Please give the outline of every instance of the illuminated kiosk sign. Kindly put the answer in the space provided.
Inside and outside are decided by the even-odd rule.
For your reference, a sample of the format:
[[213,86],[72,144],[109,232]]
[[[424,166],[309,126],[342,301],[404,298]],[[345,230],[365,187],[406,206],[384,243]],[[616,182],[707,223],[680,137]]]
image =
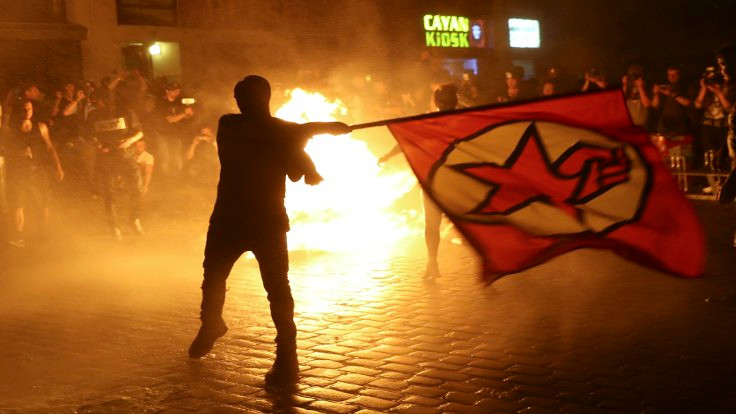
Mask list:
[[465,48],[485,46],[485,35],[484,25],[482,20],[471,20],[470,18],[461,16],[452,16],[427,14],[423,16],[423,24],[425,32],[425,36],[426,46],[431,47]]
[[540,28],[538,20],[513,18],[512,18],[508,19],[509,33],[509,39],[510,47],[517,48],[540,48]]

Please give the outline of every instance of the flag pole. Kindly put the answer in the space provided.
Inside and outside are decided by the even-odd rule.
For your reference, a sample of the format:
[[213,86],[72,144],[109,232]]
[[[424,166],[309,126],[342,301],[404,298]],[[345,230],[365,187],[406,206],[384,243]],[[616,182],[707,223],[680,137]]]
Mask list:
[[527,101],[518,101],[520,102],[504,103],[495,103],[471,107],[462,108],[451,110],[433,112],[415,115],[411,116],[388,119],[365,123],[357,124],[350,126],[352,130],[369,128],[388,125],[389,123],[405,122],[426,119],[438,117],[446,115],[470,112],[505,106],[509,106],[529,102]]
[[388,119],[365,123],[356,124],[349,127],[353,130],[362,129],[388,125],[392,123],[413,121],[438,117],[446,115],[477,111],[501,107],[506,107],[531,103],[536,103],[547,100],[579,95],[590,94],[605,93],[616,89],[620,90],[620,88],[614,87],[610,87],[598,91],[590,92],[574,92],[526,100],[510,102],[488,104],[445,111],[439,111],[411,116]]
[[508,105],[504,104],[495,103],[491,104],[444,111],[439,111],[411,116],[388,119],[365,123],[357,124],[350,126],[352,130],[383,126],[387,125],[391,123],[404,122],[425,119],[438,117],[450,114],[454,114],[488,109],[489,108]]
[[388,119],[352,125],[349,127],[353,130],[384,126],[385,126],[391,123],[404,122],[436,117],[461,112],[466,112],[472,110],[484,109],[490,106],[497,106],[495,105],[487,105],[485,106],[481,106],[469,108],[464,108],[457,110],[441,111],[411,116]]

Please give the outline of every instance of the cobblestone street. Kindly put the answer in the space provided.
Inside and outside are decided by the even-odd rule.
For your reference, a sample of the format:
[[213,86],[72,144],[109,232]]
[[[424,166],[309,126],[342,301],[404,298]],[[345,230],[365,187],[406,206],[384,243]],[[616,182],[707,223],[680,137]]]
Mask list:
[[477,277],[477,260],[468,247],[444,241],[440,249],[441,278],[424,280],[424,247],[421,238],[389,254],[355,255],[292,251],[290,274],[296,305],[301,376],[294,392],[272,392],[264,388],[264,375],[273,362],[273,327],[254,258],[241,258],[231,275],[225,317],[230,329],[205,359],[189,361],[186,350],[197,329],[203,239],[184,231],[166,232],[150,228],[147,236],[117,244],[98,235],[95,244],[60,238],[46,245],[0,251],[0,413],[241,413],[264,412],[325,413],[462,413],[733,412],[736,408],[736,334],[736,282],[733,271],[736,258],[731,242],[736,214],[712,202],[697,204],[709,235],[709,260],[707,276],[691,281],[652,271],[602,251],[581,250],[484,287]]

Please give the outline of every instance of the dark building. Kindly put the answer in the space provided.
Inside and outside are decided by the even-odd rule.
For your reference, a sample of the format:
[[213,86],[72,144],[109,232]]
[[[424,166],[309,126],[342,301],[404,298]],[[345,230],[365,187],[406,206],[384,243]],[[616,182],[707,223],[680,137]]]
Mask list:
[[33,81],[45,85],[56,84],[63,79],[81,78],[83,72],[81,43],[86,37],[86,31],[83,26],[67,21],[66,2],[62,0],[37,0],[17,1],[3,0],[0,5],[0,80],[3,84],[2,89],[27,81]]

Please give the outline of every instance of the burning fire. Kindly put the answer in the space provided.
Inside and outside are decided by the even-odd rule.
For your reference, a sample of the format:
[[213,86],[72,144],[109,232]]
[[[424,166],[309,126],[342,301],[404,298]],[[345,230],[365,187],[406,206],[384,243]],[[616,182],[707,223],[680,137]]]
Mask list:
[[[306,148],[324,179],[318,186],[306,186],[303,182],[287,184],[286,206],[291,220],[291,230],[289,234],[289,248],[294,250],[352,251],[371,256],[388,253],[392,244],[418,230],[409,224],[407,217],[390,210],[393,204],[416,185],[416,180],[408,169],[390,172],[383,171],[377,164],[377,158],[368,149],[365,143],[348,134],[339,136],[319,135],[312,138]],[[314,121],[335,121],[337,116],[346,115],[347,109],[339,100],[331,101],[319,93],[311,93],[298,88],[286,92],[290,99],[274,114],[279,118],[300,123]]]

